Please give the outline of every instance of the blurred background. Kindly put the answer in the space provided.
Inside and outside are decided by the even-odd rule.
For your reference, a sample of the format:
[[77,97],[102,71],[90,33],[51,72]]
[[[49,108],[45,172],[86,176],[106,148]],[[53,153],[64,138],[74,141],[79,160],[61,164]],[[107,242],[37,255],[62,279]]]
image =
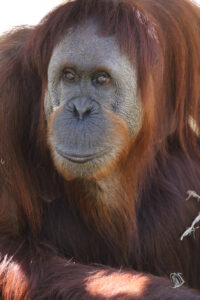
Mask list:
[[[32,0],[34,1],[28,0],[8,0],[6,1],[0,0],[0,34],[10,29],[15,26],[27,24],[32,25],[37,24],[51,9],[66,1],[60,0]],[[192,0],[195,1],[200,5],[200,0]],[[164,0],[167,1],[169,0]],[[183,0],[178,0],[181,1]]]

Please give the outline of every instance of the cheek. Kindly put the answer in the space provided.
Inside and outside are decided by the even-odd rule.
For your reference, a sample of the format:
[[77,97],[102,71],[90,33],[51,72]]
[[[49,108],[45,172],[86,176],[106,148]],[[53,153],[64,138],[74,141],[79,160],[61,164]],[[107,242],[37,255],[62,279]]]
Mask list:
[[122,109],[121,109],[119,114],[120,114],[123,119],[126,120],[128,126],[130,131],[131,135],[135,135],[138,133],[142,126],[142,106],[140,102],[135,99],[134,98],[135,102],[131,103],[131,105],[124,106],[126,107]]
[[131,134],[132,135],[134,135],[138,133],[141,128],[142,124],[142,104],[140,99],[138,95],[137,94],[137,84],[134,80],[132,85],[131,86],[131,82],[125,82],[121,88],[121,93],[119,96],[118,104],[116,112],[126,123],[128,127]]
[[126,123],[122,118],[110,112],[106,111],[106,115],[107,115],[112,125],[110,128],[107,142],[112,145],[111,151],[110,151],[109,155],[107,155],[103,161],[103,162],[99,167],[92,175],[92,179],[95,180],[100,180],[108,176],[113,172],[120,168],[121,163],[126,160],[127,157],[131,147],[132,141],[127,124]]
[[53,107],[51,102],[50,100],[50,96],[48,91],[45,92],[44,101],[44,107],[45,119],[48,121],[53,111]]
[[57,73],[55,74],[51,74],[51,76],[49,76],[48,83],[44,96],[44,110],[47,121],[55,110],[56,111],[62,104],[67,97],[66,91],[65,91],[62,83],[59,78],[58,74]]
[[58,109],[61,103],[60,102],[60,98],[61,98],[58,92],[57,93],[58,89],[51,87],[53,86],[48,86],[48,88],[45,92],[44,101],[44,108],[45,116],[46,120],[49,120],[50,117],[55,110]]

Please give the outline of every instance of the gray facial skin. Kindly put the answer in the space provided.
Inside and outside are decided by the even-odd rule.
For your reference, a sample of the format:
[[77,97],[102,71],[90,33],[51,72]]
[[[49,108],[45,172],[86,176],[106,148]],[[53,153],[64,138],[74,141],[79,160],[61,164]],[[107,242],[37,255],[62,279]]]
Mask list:
[[137,96],[137,80],[135,71],[132,65],[129,61],[121,52],[114,37],[102,37],[98,25],[92,19],[69,31],[61,42],[54,49],[48,68],[48,84],[45,96],[45,113],[49,129],[49,145],[57,168],[63,172],[71,173],[75,177],[87,177],[93,173],[110,159],[115,159],[123,149],[124,138],[119,133],[119,138],[117,138],[117,132],[120,120],[126,124],[128,132],[132,136],[137,133],[140,127],[141,119],[141,106]]

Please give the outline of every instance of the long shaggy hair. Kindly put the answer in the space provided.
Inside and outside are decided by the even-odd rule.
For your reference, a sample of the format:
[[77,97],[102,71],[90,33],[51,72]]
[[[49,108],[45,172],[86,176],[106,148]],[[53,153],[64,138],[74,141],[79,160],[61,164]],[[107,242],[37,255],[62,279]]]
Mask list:
[[[188,0],[178,0],[78,0],[70,1],[51,12],[36,27],[18,28],[0,38],[0,224],[1,237],[22,241],[29,239],[33,243],[39,240],[46,241],[63,255],[85,263],[102,263],[114,266],[128,266],[140,271],[146,271],[156,275],[169,276],[170,272],[182,272],[188,285],[200,289],[200,237],[197,232],[196,239],[189,238],[180,243],[179,238],[200,210],[196,201],[185,201],[189,189],[200,193],[200,180],[199,149],[198,141],[200,124],[200,10]],[[100,207],[89,215],[95,193],[88,194],[86,203],[81,200],[86,189],[83,182],[65,182],[54,168],[47,145],[47,135],[43,107],[44,94],[47,84],[47,70],[51,55],[55,46],[72,27],[89,18],[93,18],[99,22],[102,36],[114,35],[122,52],[129,58],[137,72],[138,92],[142,105],[142,127],[136,139],[132,144],[127,160],[121,165],[122,181],[126,196],[121,192],[117,195],[115,185],[109,192],[111,198],[115,195],[115,201],[123,204],[121,210],[113,213]],[[92,238],[87,244],[84,240],[76,241],[72,235],[84,235],[86,240]],[[76,217],[76,221],[67,221],[67,216],[70,209]],[[13,255],[17,244],[13,243],[9,251]],[[50,212],[50,204],[57,216]],[[194,257],[190,264],[189,255]],[[87,221],[91,216],[92,222]],[[97,246],[100,250],[93,250]]]

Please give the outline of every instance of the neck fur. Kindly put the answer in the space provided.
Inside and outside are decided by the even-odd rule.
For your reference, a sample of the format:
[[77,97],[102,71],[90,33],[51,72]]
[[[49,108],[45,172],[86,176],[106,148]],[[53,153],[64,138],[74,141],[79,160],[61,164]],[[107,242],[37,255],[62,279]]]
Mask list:
[[72,196],[70,204],[89,229],[94,231],[101,236],[104,241],[110,240],[110,244],[119,248],[120,247],[125,259],[128,257],[129,249],[129,245],[135,226],[134,222],[135,218],[134,200],[136,195],[134,183],[130,184],[128,178],[126,178],[119,173],[116,173],[103,180],[99,181],[90,181],[79,179],[70,182],[68,187]]

